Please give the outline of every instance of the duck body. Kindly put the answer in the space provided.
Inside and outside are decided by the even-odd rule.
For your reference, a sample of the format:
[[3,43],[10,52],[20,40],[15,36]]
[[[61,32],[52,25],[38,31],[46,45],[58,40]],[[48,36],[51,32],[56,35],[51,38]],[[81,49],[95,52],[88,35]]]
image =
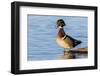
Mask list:
[[64,40],[58,37],[57,37],[56,41],[60,47],[65,48],[70,48],[68,49],[73,48],[73,44],[70,40],[70,39],[67,38]]
[[75,39],[68,35],[65,34],[67,33],[65,33],[63,28],[60,28],[57,35],[56,40],[56,41],[60,47],[70,49],[76,46],[82,42],[80,41]]

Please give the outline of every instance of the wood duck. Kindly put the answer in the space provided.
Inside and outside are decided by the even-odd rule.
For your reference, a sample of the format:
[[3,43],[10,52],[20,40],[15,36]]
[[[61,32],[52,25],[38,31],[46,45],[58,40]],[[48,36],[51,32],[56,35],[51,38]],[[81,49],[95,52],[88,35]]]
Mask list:
[[76,46],[82,42],[79,40],[77,40],[73,38],[65,33],[63,28],[65,25],[65,24],[64,20],[60,19],[57,21],[58,34],[57,32],[57,34],[56,41],[60,47],[64,48],[66,52],[67,51],[68,51]]

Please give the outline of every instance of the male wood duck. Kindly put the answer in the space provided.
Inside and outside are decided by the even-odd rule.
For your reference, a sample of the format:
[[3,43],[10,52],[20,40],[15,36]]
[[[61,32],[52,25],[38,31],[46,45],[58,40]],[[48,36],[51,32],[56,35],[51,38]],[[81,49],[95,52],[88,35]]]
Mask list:
[[64,48],[66,52],[67,51],[68,51],[76,46],[82,42],[79,40],[77,40],[66,34],[63,28],[65,25],[65,23],[63,19],[59,19],[57,22],[58,33],[57,34],[56,41],[60,47]]

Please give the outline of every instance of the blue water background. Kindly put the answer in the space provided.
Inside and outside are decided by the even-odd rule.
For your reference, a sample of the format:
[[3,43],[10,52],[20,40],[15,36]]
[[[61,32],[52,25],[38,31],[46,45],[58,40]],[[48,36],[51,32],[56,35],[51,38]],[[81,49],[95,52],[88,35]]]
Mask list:
[[88,35],[87,35],[88,30],[87,25],[88,27],[88,17],[78,16],[50,16],[34,15],[29,15],[27,16],[28,18],[28,23],[27,27],[28,27],[27,35],[28,33],[27,38],[28,36],[27,43],[28,44],[27,48],[28,46],[27,53],[28,51],[27,55],[27,59],[28,61],[33,60],[53,60],[58,59],[61,55],[62,57],[64,49],[58,46],[58,45],[55,40],[56,38],[57,32],[58,30],[56,28],[56,21],[59,19],[63,19],[65,21],[66,25],[64,28],[65,32],[69,35],[78,40],[81,40],[82,42],[81,44],[75,47],[75,48],[88,47],[87,44]]

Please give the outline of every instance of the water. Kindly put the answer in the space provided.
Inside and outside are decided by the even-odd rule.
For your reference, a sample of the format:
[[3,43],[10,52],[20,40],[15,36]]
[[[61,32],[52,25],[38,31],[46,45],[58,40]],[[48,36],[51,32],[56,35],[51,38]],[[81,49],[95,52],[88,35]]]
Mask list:
[[82,42],[81,44],[75,47],[75,48],[88,47],[87,44],[88,34],[87,36],[88,27],[87,29],[88,23],[87,24],[88,20],[88,18],[87,17],[71,16],[44,16],[40,15],[42,16],[36,15],[28,15],[28,33],[27,31],[28,37],[28,44],[27,48],[28,46],[27,52],[28,50],[27,56],[27,60],[53,60],[58,59],[61,55],[62,57],[64,49],[58,46],[58,45],[55,40],[56,39],[56,35],[58,30],[56,28],[56,21],[59,19],[63,19],[65,21],[66,25],[64,28],[65,32],[69,35],[78,40],[81,40]]

